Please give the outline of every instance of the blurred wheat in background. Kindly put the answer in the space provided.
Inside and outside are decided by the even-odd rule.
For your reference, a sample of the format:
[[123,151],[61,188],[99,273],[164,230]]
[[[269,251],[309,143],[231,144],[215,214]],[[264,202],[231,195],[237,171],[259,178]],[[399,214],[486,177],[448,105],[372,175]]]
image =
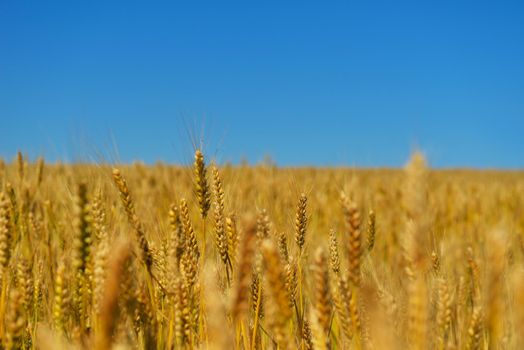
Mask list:
[[132,165],[45,164],[43,158],[31,163],[20,153],[15,161],[0,163],[0,336],[2,349],[433,349],[524,349],[524,176],[523,172],[430,170],[422,154],[415,153],[403,170],[368,170],[333,168],[281,168],[271,165],[218,166],[197,149],[192,166]]

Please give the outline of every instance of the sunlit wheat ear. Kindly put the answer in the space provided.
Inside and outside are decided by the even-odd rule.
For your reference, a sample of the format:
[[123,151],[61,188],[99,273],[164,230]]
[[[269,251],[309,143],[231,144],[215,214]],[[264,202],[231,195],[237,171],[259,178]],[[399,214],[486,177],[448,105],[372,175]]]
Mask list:
[[330,265],[331,269],[335,275],[339,276],[340,274],[340,259],[338,246],[338,242],[335,231],[332,228],[329,232],[329,245],[330,261]]
[[478,308],[474,308],[471,317],[469,325],[467,332],[467,337],[466,342],[465,349],[470,350],[480,350],[481,348],[482,337],[483,327],[483,319],[482,310],[479,306]]
[[440,271],[440,258],[436,251],[432,251],[431,256],[431,261],[433,270],[436,275],[439,275]]
[[262,277],[263,277],[261,273],[255,269],[253,269],[251,277],[250,292],[250,296],[251,308],[254,316],[252,317],[262,319],[264,316],[264,310],[265,304],[264,299],[264,290],[262,282]]
[[23,155],[21,151],[18,151],[17,154],[17,165],[18,177],[21,184],[24,179],[25,175],[25,171],[26,165]]
[[308,220],[307,213],[307,197],[303,192],[300,196],[297,208],[295,219],[295,241],[301,252],[305,242],[307,227]]
[[5,187],[5,193],[8,198],[9,202],[9,207],[10,225],[12,222],[11,231],[11,237],[15,237],[17,232],[20,231],[20,227],[13,224],[19,222],[20,213],[18,200],[17,195],[13,186],[10,182],[6,182]]
[[348,340],[352,339],[354,334],[354,326],[360,325],[352,322],[351,301],[353,297],[348,282],[344,276],[339,276],[337,282],[337,284],[333,283],[333,297],[336,311],[339,323],[339,327],[341,328],[342,332]]
[[184,234],[185,248],[181,260],[181,265],[183,274],[188,285],[192,286],[196,283],[198,276],[200,256],[197,239],[193,227],[190,217],[188,205],[186,200],[183,198],[180,202],[180,211]]
[[287,261],[290,259],[287,241],[287,237],[285,233],[280,233],[277,238],[278,240],[278,249],[280,254],[283,261]]
[[480,292],[481,294],[480,285],[480,269],[476,258],[473,250],[471,246],[466,249],[466,258],[468,266],[468,273],[470,278],[469,289],[466,294],[477,304],[480,302]]
[[370,251],[372,250],[375,244],[376,226],[376,216],[374,211],[370,210],[368,214],[367,231],[367,250]]
[[33,294],[33,286],[34,288],[32,270],[27,259],[20,257],[16,265],[16,287],[20,292],[20,298],[24,309],[27,314],[31,311],[32,302]]
[[256,234],[260,244],[262,241],[270,236],[271,228],[271,224],[269,218],[269,216],[266,209],[263,209],[258,213],[257,220]]
[[232,264],[236,264],[237,260],[237,249],[239,241],[238,233],[236,223],[236,218],[234,214],[228,215],[225,220],[227,237],[228,249],[228,255],[231,260]]
[[175,265],[172,271],[176,270],[178,267],[184,251],[186,242],[185,238],[185,234],[180,211],[180,208],[177,204],[173,203],[170,207],[168,215],[169,217],[170,233],[168,247],[168,255],[171,262]]
[[69,299],[69,293],[68,286],[65,275],[66,269],[66,264],[62,262],[58,265],[54,279],[54,294],[52,310],[53,319],[54,327],[55,331],[60,334],[64,334],[67,320],[68,309]]
[[199,150],[195,150],[193,167],[194,175],[194,190],[196,195],[201,217],[206,218],[211,203],[210,198],[210,193],[209,186],[206,173],[207,171],[203,153]]
[[96,244],[92,253],[93,261],[93,304],[95,312],[100,313],[100,303],[106,278],[106,267],[108,255],[110,254],[110,241],[107,229],[105,208],[102,202],[102,196],[101,191],[98,191],[97,195],[93,198],[91,208],[92,223],[93,233],[92,238],[96,237]]
[[102,190],[98,190],[91,203],[91,211],[93,231],[94,236],[98,242],[103,239],[103,236],[107,236],[107,224],[106,211],[103,202]]
[[255,251],[255,261],[254,263],[257,275],[262,275],[262,256],[260,248],[264,240],[270,237],[271,233],[271,223],[266,209],[263,209],[258,212],[256,224],[256,229],[257,245]]
[[75,309],[80,327],[83,329],[87,327],[87,321],[89,304],[91,289],[91,280],[88,272],[90,261],[91,248],[92,244],[91,229],[88,220],[89,213],[87,195],[87,187],[85,183],[80,183],[77,189],[77,193],[75,197],[75,214],[74,225],[75,233],[73,245],[74,245],[73,254],[73,265],[75,269],[75,290],[74,295]]
[[438,279],[437,296],[437,308],[436,321],[438,330],[438,334],[437,336],[439,347],[444,348],[448,340],[449,331],[451,326],[452,316],[452,302],[450,293],[447,281],[443,278]]
[[231,312],[234,320],[238,320],[247,318],[247,312],[249,308],[249,293],[254,260],[254,254],[256,239],[256,224],[253,218],[250,217],[246,219],[246,223],[244,226],[244,233],[240,241],[240,250],[238,258],[238,267],[236,273],[236,281],[233,294]]
[[120,312],[118,303],[121,290],[122,282],[126,278],[126,267],[131,255],[130,245],[126,243],[119,243],[114,250],[108,265],[108,277],[104,286],[104,290],[100,308],[100,327],[96,335],[95,348],[98,350],[103,350],[110,349],[113,338],[113,334],[117,324]]
[[288,295],[290,308],[293,308],[296,302],[297,297],[298,283],[298,268],[297,264],[293,258],[289,258],[285,264],[285,274],[286,282],[285,280],[286,288]]
[[189,345],[190,338],[191,334],[190,295],[187,284],[183,282],[183,277],[175,276],[174,286],[175,292],[175,315],[174,324],[176,339],[176,343],[180,345]]
[[[51,286],[44,282],[47,282],[46,277],[44,274],[44,264],[40,261],[34,263],[33,272],[33,283],[31,301],[31,314],[34,319],[41,319],[42,315],[44,311],[44,294],[52,289],[52,280],[51,282]],[[50,296],[47,301],[51,300]]]
[[310,323],[307,319],[303,321],[302,332],[302,344],[305,350],[313,350],[314,348],[312,336],[312,332],[311,330]]
[[39,157],[37,163],[36,183],[36,187],[39,187],[41,184],[43,180],[44,176],[45,162],[43,157]]
[[227,275],[229,280],[229,278],[231,263],[228,252],[228,241],[225,229],[224,206],[224,194],[222,186],[222,183],[218,169],[215,167],[212,168],[213,180],[214,210],[215,234],[215,241],[219,255],[225,266]]
[[113,171],[113,180],[119,191],[122,204],[127,215],[128,221],[135,231],[135,235],[141,252],[141,258],[148,271],[151,272],[153,261],[153,257],[150,250],[149,243],[146,237],[141,223],[136,214],[133,200],[126,181],[119,170],[115,168]]
[[101,299],[103,295],[103,290],[107,276],[107,268],[106,268],[108,257],[112,252],[110,243],[107,234],[104,239],[100,240],[97,245],[93,258],[93,306],[96,313],[100,313],[100,305]]
[[357,287],[360,283],[361,274],[360,270],[362,251],[361,217],[360,211],[355,202],[351,200],[342,192],[341,198],[348,236],[347,238],[348,246],[348,255],[349,277],[352,283]]
[[12,233],[11,226],[11,215],[10,202],[4,192],[0,192],[0,281],[1,281],[7,270],[11,256]]

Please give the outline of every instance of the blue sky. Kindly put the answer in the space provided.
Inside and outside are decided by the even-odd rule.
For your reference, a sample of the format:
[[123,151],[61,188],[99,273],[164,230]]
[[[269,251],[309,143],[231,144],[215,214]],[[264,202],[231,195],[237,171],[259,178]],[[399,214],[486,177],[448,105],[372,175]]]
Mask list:
[[203,136],[206,153],[222,161],[238,161],[244,157],[255,163],[268,154],[280,165],[402,166],[413,149],[424,150],[432,166],[524,168],[524,1],[407,1],[299,2],[273,1],[255,2],[151,1],[43,1],[1,0],[0,5],[0,156],[11,159],[19,148],[32,157],[42,155],[51,160],[104,160],[189,162],[192,152],[191,140]]

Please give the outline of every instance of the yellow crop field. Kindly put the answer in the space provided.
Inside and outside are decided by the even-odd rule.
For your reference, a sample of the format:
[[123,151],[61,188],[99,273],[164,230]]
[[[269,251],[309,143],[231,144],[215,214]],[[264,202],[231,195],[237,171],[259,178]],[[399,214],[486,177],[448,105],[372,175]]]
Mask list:
[[14,349],[368,349],[524,349],[524,171],[431,170],[421,153],[414,153],[402,169],[307,168],[282,168],[269,164],[249,166],[216,164],[198,149],[189,166],[129,164],[46,164],[43,159],[29,162],[20,152],[16,160],[0,163],[0,348]]

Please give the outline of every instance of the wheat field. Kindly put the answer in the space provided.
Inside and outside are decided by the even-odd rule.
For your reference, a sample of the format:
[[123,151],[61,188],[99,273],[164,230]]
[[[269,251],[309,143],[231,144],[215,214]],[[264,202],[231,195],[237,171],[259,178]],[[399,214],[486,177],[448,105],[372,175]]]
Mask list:
[[432,170],[420,153],[413,154],[404,169],[280,168],[273,165],[216,165],[199,150],[195,151],[193,164],[186,166],[125,164],[46,164],[43,159],[30,162],[20,152],[16,160],[0,162],[0,348],[20,349],[524,349],[524,172],[456,170]]

